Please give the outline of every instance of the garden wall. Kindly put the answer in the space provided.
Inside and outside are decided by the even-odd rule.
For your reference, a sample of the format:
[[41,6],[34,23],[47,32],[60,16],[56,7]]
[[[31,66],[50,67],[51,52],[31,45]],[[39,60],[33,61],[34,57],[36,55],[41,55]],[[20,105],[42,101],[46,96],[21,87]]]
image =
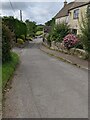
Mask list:
[[[63,44],[58,42],[53,41],[52,40],[50,49],[55,50],[62,52],[66,54],[69,54],[74,55],[82,59],[87,59],[88,58],[88,54],[84,51],[86,50],[76,48],[72,48],[69,50],[66,49]],[[44,43],[47,47],[49,47],[48,42],[47,44],[46,39]]]

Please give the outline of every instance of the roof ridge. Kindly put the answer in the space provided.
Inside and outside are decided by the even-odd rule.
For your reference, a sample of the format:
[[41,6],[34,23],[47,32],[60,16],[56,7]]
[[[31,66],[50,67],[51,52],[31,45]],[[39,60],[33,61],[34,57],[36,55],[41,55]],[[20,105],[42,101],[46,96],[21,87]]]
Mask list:
[[82,6],[89,3],[90,2],[78,2],[74,1],[74,3],[70,9],[69,10]]
[[59,18],[64,17],[68,15],[68,11],[75,8],[85,5],[90,3],[90,2],[79,2],[74,1],[67,3],[67,5],[62,7],[62,9],[56,14],[55,18]]
[[74,3],[74,1],[71,2],[70,2],[65,6],[63,6],[61,10],[56,14],[55,18],[60,18],[58,17],[66,16],[68,13],[69,8],[71,8],[71,7]]

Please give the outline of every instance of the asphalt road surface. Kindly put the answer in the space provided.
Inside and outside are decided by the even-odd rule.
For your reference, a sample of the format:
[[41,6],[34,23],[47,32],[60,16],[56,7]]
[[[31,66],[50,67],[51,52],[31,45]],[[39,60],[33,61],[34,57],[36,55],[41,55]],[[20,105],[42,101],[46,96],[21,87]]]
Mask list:
[[5,107],[3,111],[3,117],[8,118],[88,118],[88,71],[78,68],[77,67],[67,63],[60,61],[57,59],[46,54],[39,49],[41,43],[41,39],[36,39],[27,46],[26,48],[22,49],[17,49],[16,51],[20,54],[20,58],[21,62],[15,73],[14,77],[12,81],[12,88],[6,93],[5,98],[6,98],[5,103]]

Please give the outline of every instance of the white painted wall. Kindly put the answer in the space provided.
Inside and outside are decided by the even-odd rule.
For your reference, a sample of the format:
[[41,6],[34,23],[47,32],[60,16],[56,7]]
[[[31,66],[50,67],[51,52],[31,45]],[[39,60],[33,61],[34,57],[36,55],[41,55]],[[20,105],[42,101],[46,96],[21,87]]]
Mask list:
[[56,24],[59,24],[63,22],[68,23],[69,23],[69,16],[64,16],[66,17],[57,18],[55,21]]

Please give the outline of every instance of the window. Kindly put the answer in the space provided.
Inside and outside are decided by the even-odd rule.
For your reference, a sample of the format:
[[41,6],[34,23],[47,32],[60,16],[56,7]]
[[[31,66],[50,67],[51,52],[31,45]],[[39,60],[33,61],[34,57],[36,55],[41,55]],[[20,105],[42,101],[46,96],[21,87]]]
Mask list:
[[72,29],[72,34],[78,35],[77,34],[77,29]]
[[78,19],[79,17],[79,9],[75,9],[77,10],[74,10],[74,13],[73,17],[74,19]]

